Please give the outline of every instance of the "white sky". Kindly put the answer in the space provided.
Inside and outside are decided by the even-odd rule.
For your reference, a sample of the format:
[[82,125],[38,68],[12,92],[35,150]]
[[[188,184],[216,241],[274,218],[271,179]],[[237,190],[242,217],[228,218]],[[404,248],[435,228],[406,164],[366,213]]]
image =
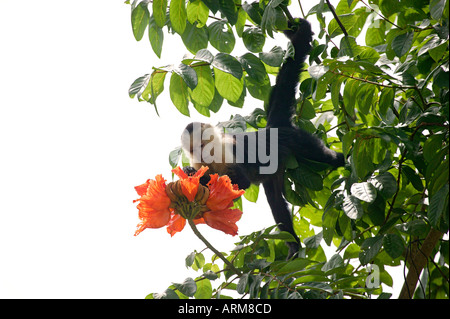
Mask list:
[[[131,32],[130,7],[121,0],[71,1],[0,0],[0,298],[142,298],[151,292],[162,292],[172,281],[181,282],[188,276],[201,275],[185,269],[184,258],[195,249],[200,250],[205,247],[188,228],[171,238],[165,229],[146,230],[137,237],[133,236],[138,221],[136,205],[131,202],[138,197],[133,188],[160,173],[167,179],[171,178],[168,154],[178,145],[182,129],[193,120],[208,121],[191,108],[191,118],[181,115],[170,102],[167,80],[164,93],[157,99],[160,117],[156,115],[152,105],[131,100],[127,95],[130,84],[138,77],[151,71],[151,67],[179,62],[187,51],[177,37],[166,36],[163,48],[163,59],[159,61],[152,51],[146,34],[141,42],[136,42]],[[263,195],[256,204],[244,202],[244,216],[238,224],[240,234],[246,234],[274,224]],[[229,251],[238,239],[200,225],[199,230],[220,250]],[[258,102],[241,110],[224,105],[222,110],[208,120],[214,124],[236,113],[245,115],[262,104]],[[286,43],[282,36],[278,34],[277,43]],[[271,50],[274,41],[264,48]],[[232,54],[240,55],[236,48]]]

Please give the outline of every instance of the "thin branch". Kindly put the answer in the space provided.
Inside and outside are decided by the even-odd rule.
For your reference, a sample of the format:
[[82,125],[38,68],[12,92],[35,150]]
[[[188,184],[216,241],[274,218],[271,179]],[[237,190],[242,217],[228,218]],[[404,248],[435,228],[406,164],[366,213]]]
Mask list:
[[340,20],[334,8],[331,4],[329,0],[326,0],[327,4],[335,19],[343,32],[346,37],[348,37],[348,34],[344,26]]
[[306,19],[306,16],[303,10],[302,3],[301,5],[301,0],[298,0],[299,5],[303,18]]
[[402,30],[404,29],[400,27],[391,21],[390,20],[379,13],[374,9],[367,4],[362,0],[359,1],[364,4],[367,8],[371,10],[371,12],[374,12],[380,17],[387,22],[400,29]]
[[194,233],[202,242],[220,258],[229,268],[231,270],[238,276],[241,276],[242,274],[231,262],[224,257],[222,253],[221,253],[210,244],[206,239],[198,230],[195,224],[192,220],[188,220],[188,222]]

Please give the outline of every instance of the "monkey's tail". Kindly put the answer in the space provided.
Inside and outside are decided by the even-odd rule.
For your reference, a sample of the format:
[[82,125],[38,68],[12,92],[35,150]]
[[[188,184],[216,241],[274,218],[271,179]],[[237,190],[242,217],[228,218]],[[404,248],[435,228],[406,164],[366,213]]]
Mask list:
[[269,103],[267,119],[267,126],[274,127],[286,127],[291,126],[291,118],[294,112],[296,88],[298,84],[302,65],[311,49],[312,33],[309,22],[301,18],[299,25],[292,27],[297,29],[285,31],[285,35],[290,39],[295,49],[295,53],[294,58],[289,57],[280,69],[275,85],[271,93]]

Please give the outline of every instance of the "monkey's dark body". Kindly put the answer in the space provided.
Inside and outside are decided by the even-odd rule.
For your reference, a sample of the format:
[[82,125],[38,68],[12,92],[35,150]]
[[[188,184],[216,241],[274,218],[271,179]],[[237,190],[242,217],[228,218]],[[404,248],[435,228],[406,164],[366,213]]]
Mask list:
[[[293,126],[291,120],[294,110],[296,89],[302,64],[311,48],[312,33],[310,25],[306,20],[300,19],[301,21],[296,31],[285,31],[285,35],[291,40],[295,50],[295,58],[288,58],[280,69],[275,85],[271,93],[267,115],[266,138],[266,150],[270,150],[270,128],[278,128],[278,168],[274,174],[260,174],[260,168],[268,163],[261,163],[256,155],[256,164],[249,161],[248,147],[244,144],[244,163],[232,163],[224,164],[226,172],[233,184],[237,184],[241,190],[249,187],[251,183],[257,184],[262,183],[276,223],[279,224],[279,229],[291,233],[297,242],[288,242],[289,252],[289,258],[295,255],[298,251],[300,242],[294,230],[290,213],[283,195],[285,162],[287,157],[292,153],[300,163],[302,159],[306,159],[326,163],[333,167],[343,166],[345,162],[343,154],[335,152],[327,148],[321,140],[305,131]],[[256,134],[256,140],[263,130],[255,132],[246,132],[243,139],[234,138],[234,145],[233,150],[236,156],[237,142],[242,140],[247,144],[250,137]],[[216,172],[209,170],[208,175]],[[204,178],[202,184],[208,181]]]

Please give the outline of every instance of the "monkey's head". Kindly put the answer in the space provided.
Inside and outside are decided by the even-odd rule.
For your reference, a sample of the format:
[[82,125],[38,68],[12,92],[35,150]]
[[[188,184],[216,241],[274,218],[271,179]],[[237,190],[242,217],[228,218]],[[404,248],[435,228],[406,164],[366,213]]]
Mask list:
[[222,136],[219,129],[207,123],[194,122],[187,125],[181,136],[181,144],[183,149],[190,157],[192,166],[196,167],[196,164],[207,165],[213,162],[217,162],[218,159],[214,159],[214,150],[221,149],[222,147]]

